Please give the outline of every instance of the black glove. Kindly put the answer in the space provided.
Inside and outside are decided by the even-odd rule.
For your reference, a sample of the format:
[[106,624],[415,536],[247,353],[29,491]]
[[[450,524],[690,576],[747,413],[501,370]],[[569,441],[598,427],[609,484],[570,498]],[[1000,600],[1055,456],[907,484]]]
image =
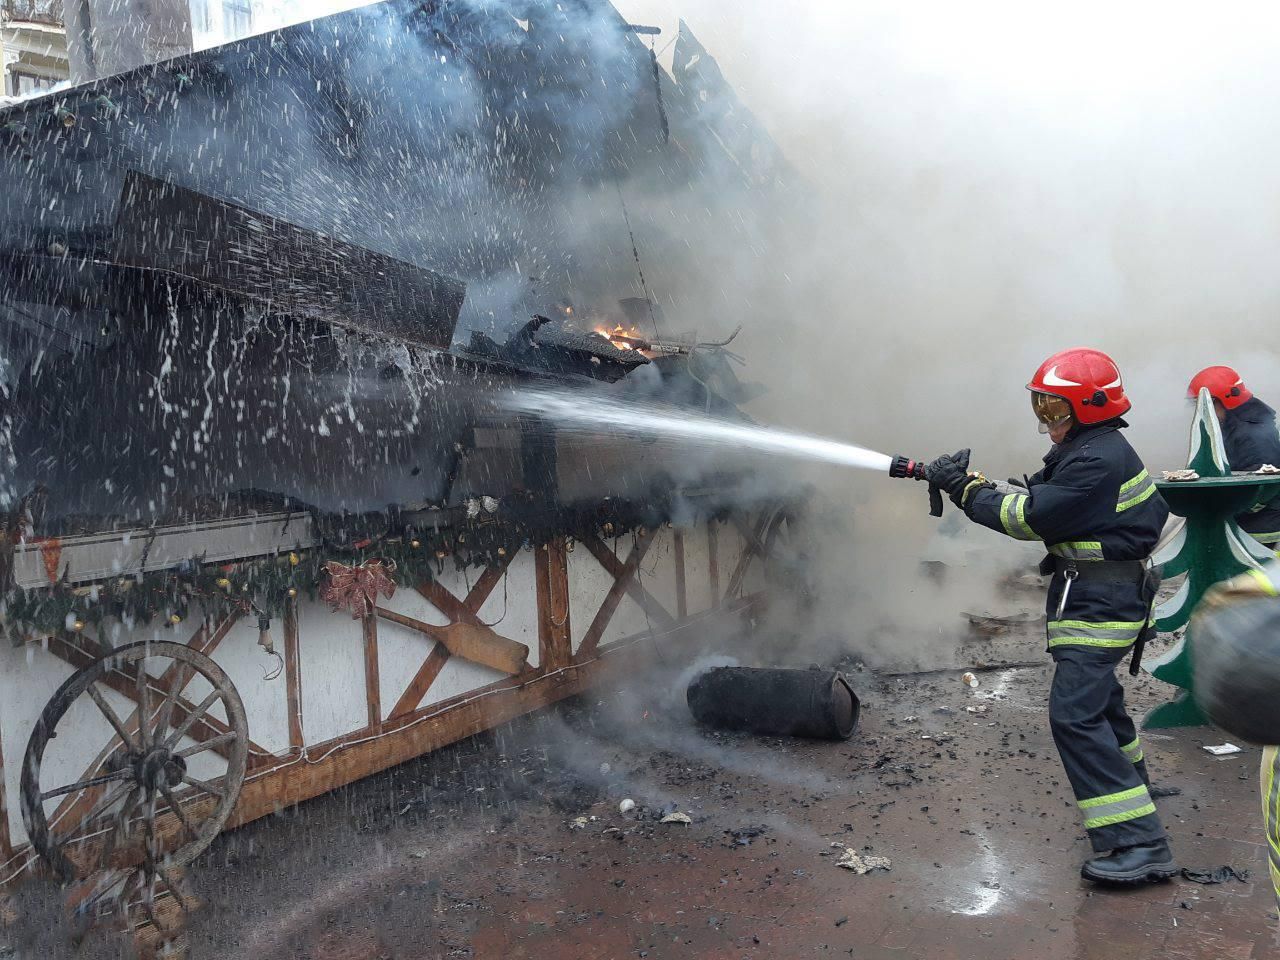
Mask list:
[[968,467],[970,456],[970,448],[965,448],[952,455],[945,455],[935,459],[924,467],[924,478],[930,484],[937,487],[949,495],[954,495],[964,489],[968,478]]

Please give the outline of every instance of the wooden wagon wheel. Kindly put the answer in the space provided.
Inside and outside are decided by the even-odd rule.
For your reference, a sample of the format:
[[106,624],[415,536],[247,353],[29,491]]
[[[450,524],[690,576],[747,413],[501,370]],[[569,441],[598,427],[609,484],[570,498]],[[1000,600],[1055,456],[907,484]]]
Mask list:
[[[75,673],[60,686],[43,711],[28,742],[21,778],[22,815],[32,846],[65,883],[95,877],[76,912],[93,912],[101,902],[126,900],[132,893],[142,893],[149,904],[158,883],[169,885],[168,872],[190,863],[214,840],[231,813],[243,784],[249,748],[247,721],[240,697],[224,671],[208,657],[178,642],[139,642],[120,648]],[[59,731],[58,726],[76,703],[100,716],[111,739],[91,774],[68,783],[45,783],[41,777],[47,747],[54,738],[85,736],[80,724]],[[183,697],[184,689],[199,677],[209,690],[195,706]],[[105,695],[110,690],[129,696],[134,708],[122,716]],[[187,767],[196,760],[214,772],[195,777]],[[221,702],[226,720],[219,720],[210,711]]]

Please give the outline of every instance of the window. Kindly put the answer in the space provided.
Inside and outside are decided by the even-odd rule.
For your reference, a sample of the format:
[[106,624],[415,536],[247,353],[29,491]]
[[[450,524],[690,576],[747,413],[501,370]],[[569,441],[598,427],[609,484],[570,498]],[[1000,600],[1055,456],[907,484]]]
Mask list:
[[7,90],[10,95],[19,96],[31,95],[55,87],[60,81],[56,78],[48,77],[22,71],[15,66],[10,67]]
[[253,32],[253,20],[252,9],[247,0],[224,0],[223,7],[223,33],[228,40],[247,36]]

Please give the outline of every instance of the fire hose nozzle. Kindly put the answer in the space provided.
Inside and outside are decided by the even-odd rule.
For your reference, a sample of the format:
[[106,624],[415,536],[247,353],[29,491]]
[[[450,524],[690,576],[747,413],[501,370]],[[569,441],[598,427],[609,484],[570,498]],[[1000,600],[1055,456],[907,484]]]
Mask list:
[[[919,481],[925,479],[925,463],[898,454],[892,459],[889,470],[889,476],[896,478],[909,478]],[[943,511],[942,497],[940,489],[931,483],[929,487],[930,507],[931,516],[941,516]]]
[[906,478],[918,480],[924,480],[924,463],[904,456],[898,455],[892,459],[889,470],[889,476],[896,478]]

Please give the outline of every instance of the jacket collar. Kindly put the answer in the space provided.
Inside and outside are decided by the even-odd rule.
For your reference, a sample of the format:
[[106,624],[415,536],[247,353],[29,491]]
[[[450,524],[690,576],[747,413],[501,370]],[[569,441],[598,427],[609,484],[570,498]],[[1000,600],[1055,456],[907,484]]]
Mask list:
[[1121,417],[1116,417],[1104,422],[1095,424],[1076,424],[1068,433],[1062,442],[1053,446],[1043,459],[1046,465],[1055,463],[1081,446],[1090,439],[1115,431],[1128,426],[1127,422]]
[[1274,421],[1276,417],[1276,412],[1258,397],[1254,397],[1234,409],[1227,411],[1226,423],[1233,425],[1238,422],[1258,424]]

